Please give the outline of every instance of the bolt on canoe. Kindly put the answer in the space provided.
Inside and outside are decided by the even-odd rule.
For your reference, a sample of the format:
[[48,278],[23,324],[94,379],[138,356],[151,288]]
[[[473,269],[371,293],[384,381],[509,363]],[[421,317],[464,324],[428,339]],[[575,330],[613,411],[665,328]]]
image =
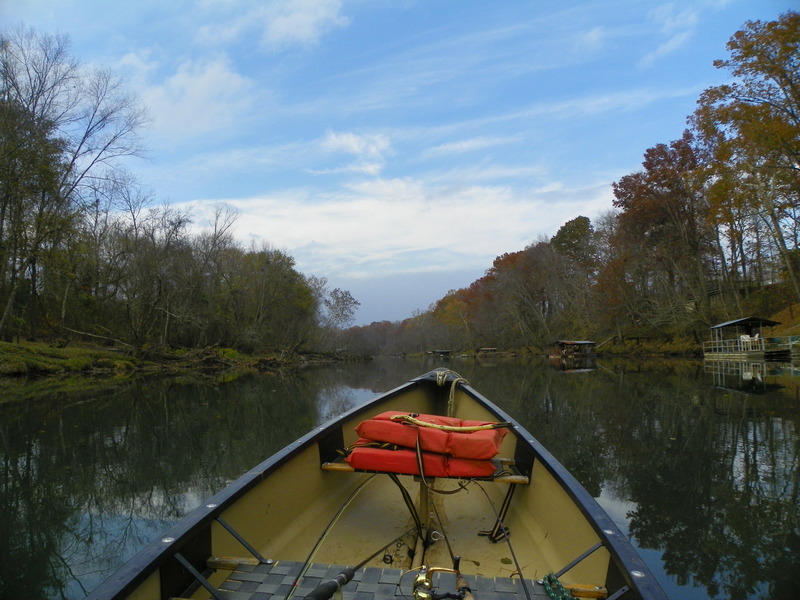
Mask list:
[[258,465],[182,519],[161,538],[149,544],[88,596],[90,600],[129,599],[207,598],[234,600],[323,600],[335,596],[345,600],[534,599],[583,597],[634,600],[666,600],[666,595],[630,542],[595,500],[531,434],[452,371],[439,368],[381,395],[310,432]]

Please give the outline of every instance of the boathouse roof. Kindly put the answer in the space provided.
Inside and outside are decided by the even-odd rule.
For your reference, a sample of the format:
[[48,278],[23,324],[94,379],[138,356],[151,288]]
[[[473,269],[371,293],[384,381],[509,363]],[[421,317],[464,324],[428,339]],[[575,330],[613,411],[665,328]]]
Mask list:
[[711,326],[711,329],[717,329],[726,327],[741,326],[751,326],[756,325],[772,327],[781,323],[770,320],[757,317],[745,317],[743,318],[737,319],[721,323]]

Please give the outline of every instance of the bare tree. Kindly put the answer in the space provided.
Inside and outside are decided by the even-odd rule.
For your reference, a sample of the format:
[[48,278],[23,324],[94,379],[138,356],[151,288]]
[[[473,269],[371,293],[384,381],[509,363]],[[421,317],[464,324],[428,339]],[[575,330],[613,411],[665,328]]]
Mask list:
[[[137,132],[144,122],[144,112],[123,89],[120,80],[106,71],[86,71],[70,56],[68,37],[41,35],[32,30],[21,28],[0,32],[0,95],[4,116],[2,123],[4,141],[13,140],[10,145],[4,144],[0,159],[5,172],[0,187],[0,301],[3,305],[0,317],[0,331],[8,337],[8,326],[17,305],[20,286],[25,281],[28,324],[32,335],[37,327],[42,261],[47,254],[56,251],[72,237],[84,210],[96,206],[97,194],[114,182],[126,178],[118,159],[139,154],[141,149]],[[12,111],[16,118],[6,118]]]

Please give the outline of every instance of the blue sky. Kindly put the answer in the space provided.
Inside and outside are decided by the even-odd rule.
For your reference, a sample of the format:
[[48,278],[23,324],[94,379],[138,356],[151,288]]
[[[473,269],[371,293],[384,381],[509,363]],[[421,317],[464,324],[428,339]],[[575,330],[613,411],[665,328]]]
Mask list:
[[327,277],[330,287],[348,288],[362,304],[356,322],[402,319],[481,276],[499,254],[520,250],[581,214],[593,219],[611,208],[611,182],[639,169],[645,149],[679,138],[702,90],[725,81],[728,73],[713,68],[712,60],[726,57],[725,42],[747,20],[771,20],[794,6],[790,0],[538,0],[272,0],[122,1],[103,0],[0,0],[0,24],[30,26],[41,32],[67,34],[79,61],[118,72],[149,111],[150,123],[143,133],[148,159],[131,162],[131,170],[158,201],[191,207],[196,227],[206,226],[215,206],[225,202],[239,212],[235,235],[246,244],[265,242],[292,255],[302,273]]

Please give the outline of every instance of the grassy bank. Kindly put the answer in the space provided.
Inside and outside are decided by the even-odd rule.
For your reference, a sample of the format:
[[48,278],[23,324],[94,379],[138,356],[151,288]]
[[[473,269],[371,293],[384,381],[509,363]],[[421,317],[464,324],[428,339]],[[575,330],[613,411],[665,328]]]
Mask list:
[[621,342],[612,342],[604,345],[597,351],[601,355],[639,357],[637,356],[674,356],[691,357],[702,356],[702,348],[693,340],[685,338],[680,338],[669,341],[659,340],[628,339]]
[[46,344],[32,342],[10,343],[0,342],[0,376],[13,376],[34,377],[52,375],[89,374],[93,372],[114,373],[128,373],[142,368],[146,363],[118,351],[87,346],[71,346],[63,348],[52,347]]
[[343,358],[325,353],[298,353],[274,351],[265,351],[256,355],[244,354],[229,348],[186,349],[149,351],[138,356],[112,348],[91,345],[71,344],[66,347],[55,347],[46,343],[32,342],[8,343],[0,341],[0,378],[40,378],[50,376],[77,376],[110,375],[121,376],[143,373],[209,373],[232,369],[265,372],[305,365],[332,362]]
[[257,356],[242,354],[230,348],[187,350],[151,351],[140,356],[110,348],[88,345],[72,344],[66,347],[54,347],[45,343],[31,342],[10,343],[0,342],[0,376],[10,377],[38,378],[47,376],[92,375],[122,375],[146,372],[206,372],[230,369],[249,369],[265,371],[302,362],[302,357],[267,352]]

